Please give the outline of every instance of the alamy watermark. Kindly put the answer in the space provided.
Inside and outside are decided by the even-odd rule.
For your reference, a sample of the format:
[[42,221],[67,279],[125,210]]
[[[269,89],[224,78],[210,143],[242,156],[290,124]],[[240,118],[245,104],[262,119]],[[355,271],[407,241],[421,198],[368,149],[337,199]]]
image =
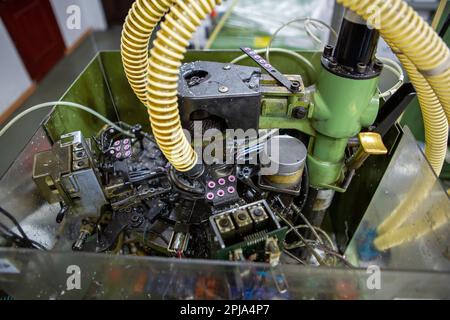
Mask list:
[[81,18],[82,18],[80,6],[76,5],[71,5],[66,8],[66,13],[68,16],[66,20],[66,27],[70,30],[81,30]]
[[[279,144],[279,140],[270,138],[279,135],[279,129],[257,131],[256,129],[228,129],[224,131],[214,128],[203,131],[204,125],[203,121],[194,121],[192,131],[184,129],[184,137],[180,137],[178,132],[174,132],[170,144],[175,145],[185,138],[188,144],[193,145],[198,157],[198,163],[202,163],[206,165],[222,164],[233,165],[261,165],[263,175],[272,175],[278,172],[278,160],[281,152]],[[172,154],[165,154],[170,158],[175,158],[184,156],[178,148],[172,148]],[[261,152],[265,150],[270,150],[270,159],[267,152]]]
[[71,265],[67,267],[66,272],[66,273],[70,275],[67,277],[66,283],[66,287],[67,291],[77,290],[81,290],[81,269],[79,266],[75,265]]
[[369,290],[381,290],[381,270],[379,266],[375,265],[371,265],[367,267],[366,272],[369,275],[366,281],[366,285]]

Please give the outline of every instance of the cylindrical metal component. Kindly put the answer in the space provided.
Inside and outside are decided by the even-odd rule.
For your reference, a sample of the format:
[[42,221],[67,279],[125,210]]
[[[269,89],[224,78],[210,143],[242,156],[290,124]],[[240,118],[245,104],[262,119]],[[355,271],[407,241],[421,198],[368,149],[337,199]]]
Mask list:
[[81,230],[79,235],[77,239],[73,245],[72,248],[73,251],[82,251],[85,243],[87,240],[90,234],[89,232],[85,230]]
[[179,251],[184,251],[184,246],[186,238],[186,234],[185,234],[181,232],[178,232],[173,235],[173,239],[171,245],[171,250],[178,252]]
[[361,65],[372,66],[379,38],[379,32],[375,29],[368,27],[367,22],[354,13],[353,11],[347,10],[342,23],[334,55],[336,62],[341,65],[358,70],[358,63],[360,67]]
[[302,142],[295,138],[287,135],[281,136],[273,136],[265,145],[262,154],[262,158],[265,164],[261,171],[265,182],[271,186],[279,188],[287,188],[299,185],[301,181],[307,155],[307,150],[305,146]]

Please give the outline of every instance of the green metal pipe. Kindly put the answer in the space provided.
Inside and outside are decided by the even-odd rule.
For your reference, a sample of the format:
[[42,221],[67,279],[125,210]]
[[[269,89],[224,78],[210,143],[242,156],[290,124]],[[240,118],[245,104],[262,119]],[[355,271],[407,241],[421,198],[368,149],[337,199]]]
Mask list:
[[315,187],[322,188],[336,185],[341,174],[344,162],[345,149],[349,138],[353,137],[359,133],[363,127],[368,127],[375,121],[379,107],[379,97],[377,89],[379,78],[363,79],[353,79],[336,75],[323,68],[322,69],[313,98],[313,108],[310,118],[312,127],[316,130],[316,136],[310,147],[310,153],[308,157],[308,163],[311,179],[311,184]]

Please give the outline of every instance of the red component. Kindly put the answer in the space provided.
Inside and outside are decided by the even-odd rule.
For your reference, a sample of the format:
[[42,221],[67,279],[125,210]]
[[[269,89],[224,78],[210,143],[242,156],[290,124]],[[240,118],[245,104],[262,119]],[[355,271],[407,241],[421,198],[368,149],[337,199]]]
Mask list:
[[336,283],[336,287],[337,299],[346,300],[354,300],[358,299],[358,292],[354,282],[350,281],[340,280]]
[[119,282],[122,277],[122,269],[118,268],[112,268],[109,274],[109,278],[113,281],[111,282]]
[[145,286],[147,282],[148,277],[146,272],[141,272],[136,280],[136,281],[133,287],[133,292],[139,294],[144,292]]

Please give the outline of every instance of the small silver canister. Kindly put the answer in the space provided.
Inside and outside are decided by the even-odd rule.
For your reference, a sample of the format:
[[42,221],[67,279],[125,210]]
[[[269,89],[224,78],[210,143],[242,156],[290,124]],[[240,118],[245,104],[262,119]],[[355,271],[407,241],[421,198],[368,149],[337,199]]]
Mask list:
[[261,157],[262,162],[261,175],[264,184],[276,188],[287,189],[296,188],[301,182],[307,154],[307,148],[301,141],[291,136],[285,135],[273,136],[269,141],[267,141],[262,152]]

